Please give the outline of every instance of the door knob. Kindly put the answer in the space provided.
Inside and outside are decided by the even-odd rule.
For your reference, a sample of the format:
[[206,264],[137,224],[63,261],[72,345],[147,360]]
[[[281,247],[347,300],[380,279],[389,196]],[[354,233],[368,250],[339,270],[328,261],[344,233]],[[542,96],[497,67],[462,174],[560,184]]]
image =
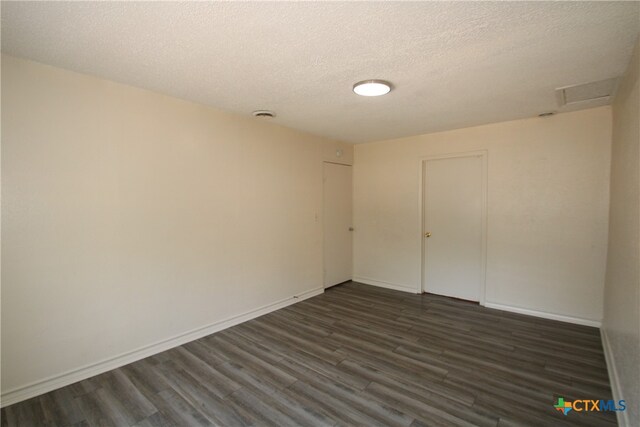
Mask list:
[[431,232],[426,232],[425,235],[426,238],[431,237]]

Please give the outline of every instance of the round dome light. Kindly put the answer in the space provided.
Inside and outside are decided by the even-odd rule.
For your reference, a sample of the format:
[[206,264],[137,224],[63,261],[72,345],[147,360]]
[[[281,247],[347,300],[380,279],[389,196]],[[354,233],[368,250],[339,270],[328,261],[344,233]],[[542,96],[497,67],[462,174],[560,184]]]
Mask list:
[[357,83],[353,85],[353,91],[357,94],[363,96],[379,96],[387,94],[391,91],[391,85],[389,82],[382,80],[365,80]]
[[257,111],[253,111],[252,114],[254,117],[263,118],[273,118],[277,115],[275,113],[269,110],[255,110]]

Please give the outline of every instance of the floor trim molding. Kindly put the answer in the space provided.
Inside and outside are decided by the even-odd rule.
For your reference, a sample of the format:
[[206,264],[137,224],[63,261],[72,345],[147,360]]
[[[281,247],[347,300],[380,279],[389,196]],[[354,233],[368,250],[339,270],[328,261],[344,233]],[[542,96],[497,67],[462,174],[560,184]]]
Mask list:
[[359,282],[365,284],[384,288],[406,292],[415,294],[419,294],[416,288],[408,286],[377,280],[359,276],[354,276],[353,279],[354,282]]
[[600,328],[601,326],[601,321],[594,320],[562,315],[517,307],[513,306],[489,302],[485,302],[485,307],[522,314],[548,319],[588,326]]
[[0,407],[8,406],[91,377],[128,364],[144,358],[214,333],[307,299],[324,293],[324,289],[321,287],[310,290],[226,319],[201,327],[186,332],[150,345],[145,346],[132,351],[72,370],[7,391],[1,395]]
[[[613,398],[616,402],[620,400],[624,400],[619,378],[618,371],[615,364],[615,360],[613,354],[613,350],[607,335],[605,329],[601,327],[600,331],[601,337],[606,363],[609,378],[612,391]],[[616,412],[617,419],[619,426],[623,427],[630,426],[628,418],[627,411]]]

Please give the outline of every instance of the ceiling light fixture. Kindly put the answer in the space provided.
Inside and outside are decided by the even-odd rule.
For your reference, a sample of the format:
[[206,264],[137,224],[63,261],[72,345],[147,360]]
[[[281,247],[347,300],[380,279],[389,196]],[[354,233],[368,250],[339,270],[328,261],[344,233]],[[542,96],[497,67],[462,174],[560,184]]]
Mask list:
[[363,96],[379,96],[384,95],[390,92],[392,88],[391,84],[389,82],[382,80],[371,79],[358,82],[353,87],[353,91],[357,94]]
[[273,118],[277,115],[275,113],[269,110],[255,110],[257,111],[253,111],[252,114],[254,117],[263,118]]

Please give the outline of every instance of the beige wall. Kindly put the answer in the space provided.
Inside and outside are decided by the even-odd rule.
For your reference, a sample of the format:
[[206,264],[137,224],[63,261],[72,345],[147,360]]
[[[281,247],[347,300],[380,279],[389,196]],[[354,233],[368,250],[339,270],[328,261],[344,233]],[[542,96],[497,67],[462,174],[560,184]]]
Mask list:
[[[322,288],[322,159],[335,160],[335,150],[343,149],[341,161],[352,162],[352,146],[318,138],[254,119],[232,115],[166,96],[35,63],[2,56],[2,404],[10,398],[66,382],[79,367],[83,376],[96,371],[89,365],[124,355],[113,363],[127,362],[127,353],[264,306]],[[26,389],[22,387],[69,371],[69,375]]]
[[640,425],[639,405],[640,401],[640,93],[639,88],[640,46],[636,45],[635,53],[625,77],[621,83],[613,107],[613,133],[611,171],[611,189],[609,239],[605,291],[603,328],[613,389],[616,398],[626,400],[628,411],[622,414],[622,424],[632,426]]
[[486,302],[550,315],[569,316],[570,320],[596,324],[602,319],[602,299],[606,256],[611,119],[610,106],[542,118],[534,118],[360,145],[355,146],[354,187],[354,279],[414,291],[420,287],[422,242],[419,203],[420,158],[440,154],[481,150],[488,150],[488,211],[486,293]]

